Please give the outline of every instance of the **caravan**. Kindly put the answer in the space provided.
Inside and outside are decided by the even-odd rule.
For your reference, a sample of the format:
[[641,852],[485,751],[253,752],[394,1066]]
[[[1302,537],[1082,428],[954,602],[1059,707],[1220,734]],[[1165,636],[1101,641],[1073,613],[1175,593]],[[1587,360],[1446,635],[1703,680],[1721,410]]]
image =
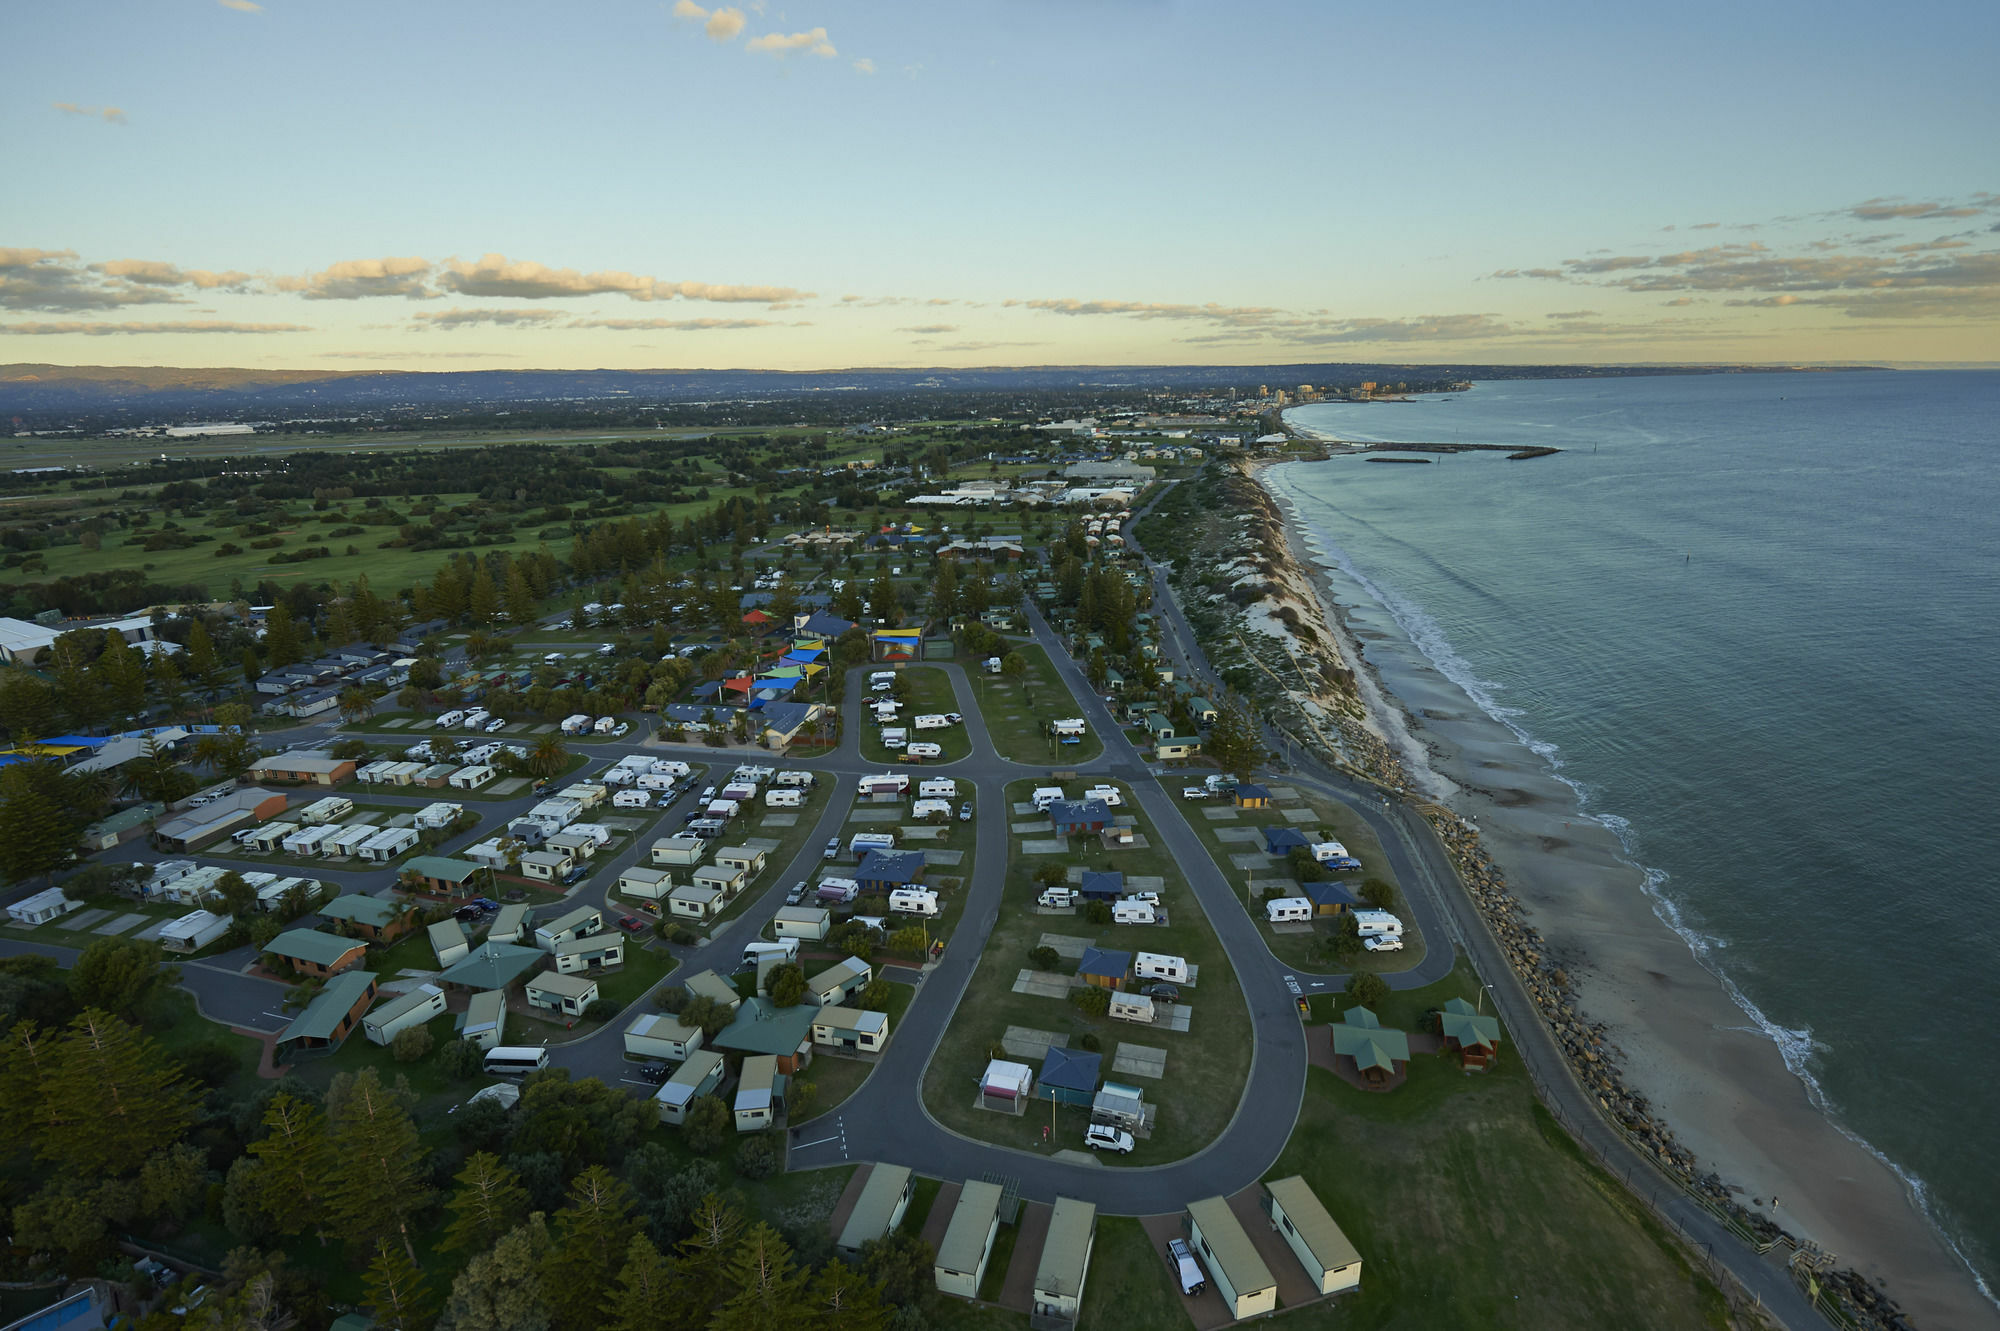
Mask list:
[[775,774],[774,781],[777,786],[791,788],[810,788],[817,782],[814,772],[803,770],[790,770]]
[[854,901],[859,895],[859,883],[854,879],[838,877],[824,877],[818,883],[815,895],[820,902],[828,904],[846,904]]
[[1114,1019],[1138,1023],[1151,1024],[1157,1019],[1153,999],[1145,995],[1111,991],[1107,1015]]
[[1080,737],[1086,733],[1087,728],[1085,719],[1079,717],[1060,719],[1050,722],[1049,732],[1060,737]]
[[745,946],[742,965],[746,967],[756,966],[769,956],[784,962],[796,962],[799,954],[799,940],[794,937],[779,940],[775,942],[755,941]]
[[858,856],[869,850],[879,850],[886,851],[895,849],[896,839],[894,835],[886,833],[863,832],[855,833],[849,840],[849,850]]
[[918,788],[918,797],[926,799],[955,799],[957,795],[957,788],[955,780],[951,778],[933,778],[920,781]]
[[1188,983],[1190,974],[1187,962],[1181,957],[1140,951],[1136,955],[1134,965],[1134,976],[1141,979],[1162,980],[1177,983]]
[[1399,918],[1389,912],[1378,910],[1357,910],[1352,913],[1360,935],[1365,938],[1371,935],[1386,935],[1400,937],[1404,927]]
[[1061,787],[1044,787],[1034,789],[1031,795],[1031,800],[1036,813],[1046,813],[1050,805],[1066,797]]
[[765,803],[772,808],[798,808],[803,806],[805,799],[804,792],[795,787],[774,786],[765,792]]
[[915,717],[913,723],[916,729],[921,730],[940,729],[948,727],[951,723],[949,716],[942,714],[923,714]]
[[1113,922],[1119,924],[1157,924],[1157,911],[1151,903],[1126,900],[1113,904]]
[[889,895],[889,909],[893,912],[935,917],[940,913],[937,892],[922,888],[896,888]]
[[1310,900],[1304,897],[1290,897],[1267,900],[1267,923],[1310,921],[1314,909]]

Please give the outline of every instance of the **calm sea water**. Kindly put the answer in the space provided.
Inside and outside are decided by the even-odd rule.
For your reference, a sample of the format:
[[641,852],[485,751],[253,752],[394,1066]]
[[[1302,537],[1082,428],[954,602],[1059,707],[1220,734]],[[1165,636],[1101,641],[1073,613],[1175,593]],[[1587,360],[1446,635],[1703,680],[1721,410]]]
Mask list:
[[1993,1288],[2000,1278],[2000,1089],[1989,1038],[2000,1002],[2000,373],[1844,373],[1498,383],[1412,405],[1318,405],[1295,410],[1294,422],[1350,439],[1541,444],[1570,451],[1533,462],[1464,454],[1430,467],[1341,461],[1285,469],[1286,488],[1434,663],[1545,753],[1656,879],[1659,893],[1838,1120],[1917,1182],[1934,1217]]

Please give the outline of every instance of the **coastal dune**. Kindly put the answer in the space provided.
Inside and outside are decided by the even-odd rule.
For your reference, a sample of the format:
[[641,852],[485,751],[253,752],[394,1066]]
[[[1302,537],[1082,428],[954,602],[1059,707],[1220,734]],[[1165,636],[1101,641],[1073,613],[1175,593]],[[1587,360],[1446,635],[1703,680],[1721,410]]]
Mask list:
[[1671,907],[1650,894],[1644,872],[1625,859],[1616,831],[1579,810],[1575,791],[1513,732],[1438,671],[1367,592],[1326,560],[1281,483],[1261,468],[1255,476],[1282,511],[1290,563],[1308,572],[1324,634],[1353,666],[1368,725],[1401,761],[1410,785],[1471,823],[1574,989],[1581,1018],[1608,1026],[1607,1040],[1628,1084],[1702,1164],[1729,1184],[1738,1202],[1869,1278],[1922,1328],[2000,1328],[2000,1313],[1922,1213],[1904,1179],[1868,1149],[1844,1134],[1813,1102],[1775,1043],[1670,924]]

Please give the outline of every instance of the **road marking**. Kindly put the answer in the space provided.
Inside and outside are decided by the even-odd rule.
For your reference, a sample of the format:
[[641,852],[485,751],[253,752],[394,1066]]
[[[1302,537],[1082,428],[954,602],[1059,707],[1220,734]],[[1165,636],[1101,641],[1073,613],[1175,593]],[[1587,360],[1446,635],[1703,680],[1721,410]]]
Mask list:
[[837,1141],[844,1141],[844,1137],[839,1134],[811,1142],[800,1143],[798,1149],[808,1149],[812,1147]]

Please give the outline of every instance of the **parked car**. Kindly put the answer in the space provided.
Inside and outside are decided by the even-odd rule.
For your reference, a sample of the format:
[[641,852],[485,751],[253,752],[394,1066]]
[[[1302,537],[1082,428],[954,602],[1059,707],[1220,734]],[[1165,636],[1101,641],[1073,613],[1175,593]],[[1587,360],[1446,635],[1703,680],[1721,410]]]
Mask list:
[[1184,800],[1205,800],[1214,792],[1202,787],[1187,787],[1183,789],[1182,796]]
[[786,900],[788,905],[799,905],[803,900],[809,887],[806,881],[800,881],[788,892]]
[[951,724],[960,724],[964,721],[963,715],[954,712],[945,714],[946,720]]
[[487,734],[497,733],[505,729],[508,723],[504,717],[494,717],[486,723],[482,730]]
[[841,843],[839,837],[829,838],[823,853],[823,859],[829,861],[836,859],[840,850]]
[[1091,1124],[1086,1131],[1085,1144],[1093,1149],[1114,1151],[1121,1154],[1129,1154],[1135,1147],[1135,1139],[1131,1133],[1106,1124]]
[[665,1063],[654,1063],[642,1066],[639,1070],[640,1077],[645,1081],[656,1084],[664,1083],[670,1074],[669,1066]]
[[1404,947],[1402,937],[1394,935],[1375,934],[1367,936],[1363,939],[1363,945],[1367,950],[1381,952],[1400,950]]
[[959,812],[959,821],[971,821],[973,814],[973,807],[970,801],[962,803]]
[[614,728],[612,733],[614,737],[622,737],[629,733],[631,729],[630,723],[621,721]]
[[471,904],[480,907],[483,911],[496,912],[502,908],[499,903],[483,896],[473,899]]
[[628,915],[620,918],[617,922],[617,927],[628,933],[637,934],[644,932],[646,925],[636,917]]
[[482,912],[471,904],[457,909],[453,913],[453,918],[462,923],[474,923],[481,917]]
[[1182,1293],[1191,1297],[1200,1295],[1206,1289],[1206,1278],[1185,1239],[1176,1237],[1169,1240],[1168,1249]]
[[1159,982],[1145,987],[1142,992],[1146,996],[1156,999],[1168,1001],[1177,1001],[1181,995],[1177,986],[1171,983]]
[[704,787],[699,797],[700,801],[704,806],[716,799],[717,793],[717,787],[713,785]]
[[1142,891],[1129,894],[1123,897],[1123,901],[1130,903],[1151,905],[1157,907],[1160,903],[1160,898],[1158,892]]
[[572,885],[582,880],[588,873],[587,866],[578,865],[571,868],[562,878],[563,886]]

